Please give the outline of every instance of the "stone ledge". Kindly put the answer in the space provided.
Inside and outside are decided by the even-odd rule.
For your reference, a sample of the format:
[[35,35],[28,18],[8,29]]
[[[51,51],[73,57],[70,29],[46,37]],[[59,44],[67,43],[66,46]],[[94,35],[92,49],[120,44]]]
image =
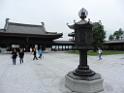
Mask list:
[[88,81],[86,80],[79,80],[72,78],[67,75],[65,77],[65,86],[71,90],[71,91],[79,93],[96,93],[100,92],[104,90],[103,87],[103,79],[102,78]]

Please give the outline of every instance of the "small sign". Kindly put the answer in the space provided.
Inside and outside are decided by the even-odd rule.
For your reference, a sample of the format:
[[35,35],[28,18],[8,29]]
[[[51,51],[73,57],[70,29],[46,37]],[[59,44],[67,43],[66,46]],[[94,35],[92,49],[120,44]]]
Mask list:
[[12,48],[19,48],[21,46],[17,45],[12,45]]

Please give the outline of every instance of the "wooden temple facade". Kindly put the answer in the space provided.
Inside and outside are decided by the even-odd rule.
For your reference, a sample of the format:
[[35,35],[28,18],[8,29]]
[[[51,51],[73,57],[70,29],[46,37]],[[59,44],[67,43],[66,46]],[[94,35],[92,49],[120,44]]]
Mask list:
[[45,47],[51,47],[53,43],[53,40],[57,39],[62,37],[63,34],[62,33],[52,32],[47,32],[44,26],[44,24],[45,23],[41,22],[41,25],[26,24],[20,23],[9,22],[9,19],[6,19],[5,27],[2,29],[0,29],[0,47],[12,47],[12,45],[19,45],[19,47],[27,49],[35,47],[35,45],[40,46],[42,46],[43,49],[45,49]]

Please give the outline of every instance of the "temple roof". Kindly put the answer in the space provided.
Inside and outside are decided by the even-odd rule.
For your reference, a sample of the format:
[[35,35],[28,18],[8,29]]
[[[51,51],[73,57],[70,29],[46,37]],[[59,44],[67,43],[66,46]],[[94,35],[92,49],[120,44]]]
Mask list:
[[72,32],[68,34],[68,36],[73,37],[75,36],[75,32]]
[[113,40],[111,41],[105,41],[105,44],[113,44],[120,43],[124,43],[124,40]]
[[4,30],[5,29],[0,29],[0,32],[3,32]]
[[7,21],[10,19],[6,19],[6,23],[4,27],[4,29],[0,29],[0,33],[3,32],[1,33],[15,34],[22,34],[37,35],[49,35],[56,36],[57,35],[62,36],[62,33],[52,32],[47,32],[45,29],[43,21],[42,23],[41,21],[41,25],[28,24],[20,23],[11,22]]
[[46,34],[46,32],[43,26],[41,25],[37,25],[27,24],[15,23],[9,22],[7,27],[6,32],[13,33],[18,33],[31,34]]

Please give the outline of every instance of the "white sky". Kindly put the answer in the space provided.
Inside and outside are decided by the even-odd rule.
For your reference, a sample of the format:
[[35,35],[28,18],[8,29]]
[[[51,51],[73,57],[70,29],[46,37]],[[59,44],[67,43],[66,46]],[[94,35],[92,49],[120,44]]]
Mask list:
[[78,13],[81,8],[83,8],[87,9],[88,13],[88,18],[89,18],[94,22],[101,20],[104,26],[107,33],[107,36],[120,28],[124,29],[124,11],[123,13],[124,7],[123,5],[124,1],[122,0],[0,0],[0,28],[1,28],[4,26],[6,17],[7,18],[10,18],[10,21],[14,22],[32,24],[40,24],[40,22],[45,22],[46,30],[49,32],[57,32],[59,33],[63,32],[64,34],[63,39],[66,40],[68,39],[67,34],[73,31],[74,30],[70,30],[66,25],[67,22],[71,24],[73,23],[73,20],[79,21]]

